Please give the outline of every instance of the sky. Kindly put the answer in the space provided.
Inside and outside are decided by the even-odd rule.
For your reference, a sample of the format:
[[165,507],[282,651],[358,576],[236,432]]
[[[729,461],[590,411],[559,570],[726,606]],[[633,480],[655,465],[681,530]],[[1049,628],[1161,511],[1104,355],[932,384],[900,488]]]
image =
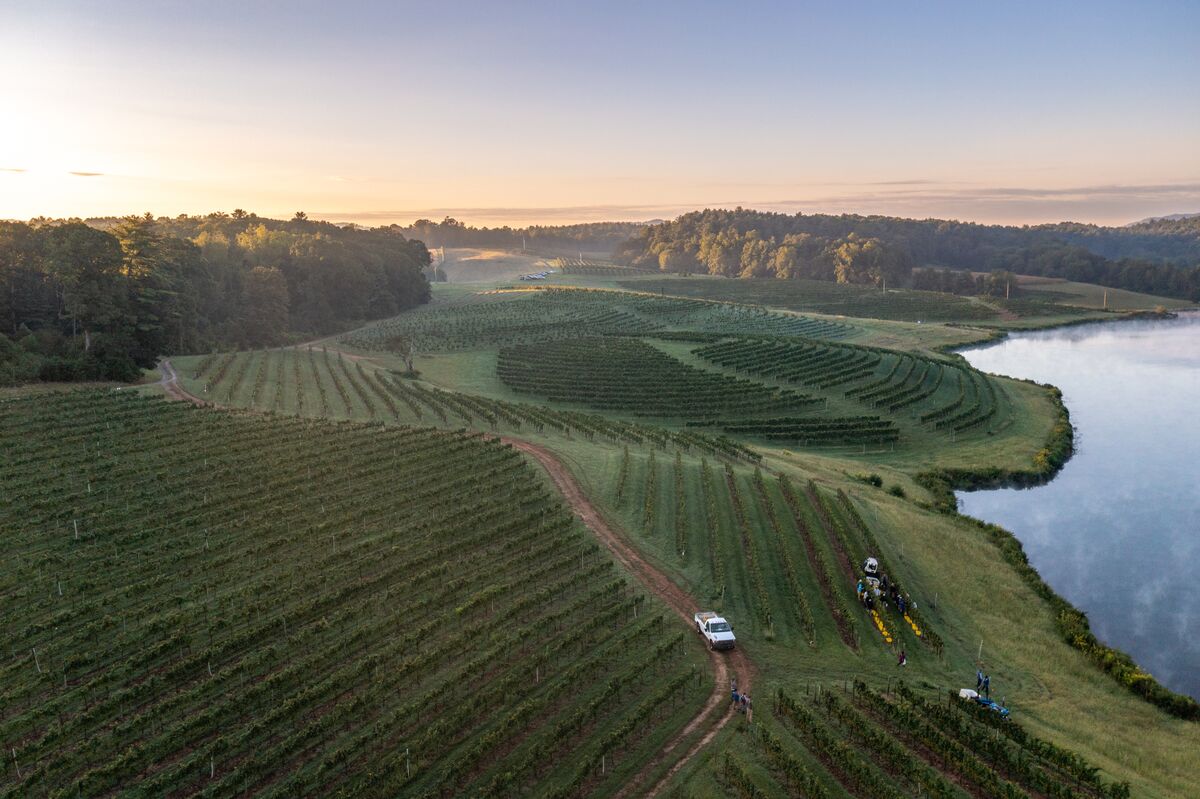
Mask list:
[[983,3],[535,2],[314,3],[302,2],[5,2],[0,6],[0,218],[200,213],[239,207],[272,217],[304,210],[313,218],[381,224],[447,216],[485,225],[667,218],[694,208],[742,206],[793,212],[859,212],[1020,224],[1067,220],[1119,225],[1152,215],[1200,211],[1200,2]]

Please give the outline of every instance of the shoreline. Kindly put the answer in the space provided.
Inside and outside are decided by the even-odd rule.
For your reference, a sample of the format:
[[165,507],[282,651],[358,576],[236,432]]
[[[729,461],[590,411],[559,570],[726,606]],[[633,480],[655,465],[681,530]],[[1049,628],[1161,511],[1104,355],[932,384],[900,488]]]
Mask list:
[[[1033,591],[1047,602],[1056,616],[1058,629],[1065,642],[1083,654],[1098,668],[1135,694],[1173,716],[1189,721],[1200,721],[1200,702],[1187,694],[1176,692],[1163,685],[1151,674],[1141,668],[1129,654],[1098,639],[1092,631],[1087,615],[1058,593],[1031,564],[1020,540],[1015,534],[999,525],[960,512],[956,492],[1016,488],[1030,488],[1048,484],[1056,477],[1074,454],[1074,429],[1060,389],[1053,385],[1005,375],[1003,377],[1042,387],[1048,391],[1058,411],[1058,417],[1042,449],[1035,454],[1031,468],[1025,470],[944,468],[918,473],[913,479],[932,496],[931,509],[962,520],[984,534]],[[1008,331],[990,340],[952,349],[957,356],[962,350],[994,345],[1007,338]],[[1085,320],[1075,324],[1104,323],[1148,318],[1140,313],[1111,320]],[[1153,319],[1178,319],[1177,312],[1165,315],[1151,314]]]

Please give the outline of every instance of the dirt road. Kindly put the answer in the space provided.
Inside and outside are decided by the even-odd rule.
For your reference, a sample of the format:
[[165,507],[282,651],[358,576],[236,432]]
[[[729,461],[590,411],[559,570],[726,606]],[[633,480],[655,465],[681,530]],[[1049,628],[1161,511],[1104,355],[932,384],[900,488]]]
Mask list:
[[[609,523],[589,500],[572,474],[551,451],[524,440],[504,437],[504,441],[535,459],[547,472],[560,492],[578,516],[610,551],[619,563],[632,573],[677,614],[683,623],[691,625],[693,612],[700,607],[691,596],[645,558]],[[752,688],[753,668],[742,649],[726,653],[709,651],[715,679],[712,694],[702,709],[617,796],[629,796],[673,754],[675,762],[660,780],[639,796],[654,797],[686,762],[708,744],[734,715],[730,705],[730,680],[736,676],[739,689],[748,692]],[[683,753],[675,753],[683,741],[705,727],[706,732]]]
[[179,382],[179,376],[169,360],[165,359],[157,364],[162,377],[159,382],[168,399],[188,401],[200,405],[205,405],[205,401],[186,391]]

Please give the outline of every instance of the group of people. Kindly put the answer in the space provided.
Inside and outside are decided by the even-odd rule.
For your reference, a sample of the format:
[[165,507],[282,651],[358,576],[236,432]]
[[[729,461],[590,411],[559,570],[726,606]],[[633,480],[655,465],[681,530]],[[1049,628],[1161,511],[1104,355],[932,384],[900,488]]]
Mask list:
[[752,723],[752,705],[750,697],[747,693],[739,693],[736,678],[732,678],[731,683],[732,704],[735,710],[746,715],[748,723]]
[[880,602],[885,609],[894,605],[901,614],[907,613],[908,608],[915,606],[909,597],[905,595],[898,584],[890,581],[886,573],[880,576],[877,586],[864,578],[860,578],[857,585],[857,594],[864,607],[869,611],[874,609],[876,601]]
[[980,668],[977,671],[977,679],[976,692],[982,694],[985,698],[990,699],[990,675],[985,675]]

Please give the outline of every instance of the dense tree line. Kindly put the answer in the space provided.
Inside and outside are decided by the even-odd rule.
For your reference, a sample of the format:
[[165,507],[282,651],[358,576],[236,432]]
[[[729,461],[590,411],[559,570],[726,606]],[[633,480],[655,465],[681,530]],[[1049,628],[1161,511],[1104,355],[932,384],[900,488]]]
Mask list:
[[0,383],[33,380],[132,379],[160,355],[280,344],[300,336],[332,332],[355,321],[391,315],[429,300],[429,285],[422,271],[431,261],[423,242],[408,239],[395,228],[351,229],[307,219],[301,212],[289,221],[270,220],[240,211],[196,217],[154,218],[150,216],[81,220],[36,219],[30,222],[0,222]]
[[447,217],[439,223],[426,219],[417,220],[410,226],[399,229],[404,235],[421,240],[431,248],[443,247],[482,247],[504,249],[527,249],[538,253],[575,255],[579,250],[608,253],[644,228],[646,223],[608,222],[555,226],[532,226],[517,228],[505,226],[493,228],[469,226],[451,217]]
[[1182,265],[1200,265],[1200,215],[1177,218],[1152,219],[1121,227],[1108,227],[1076,223],[1062,223],[1032,228],[1035,236],[1058,239],[1070,244],[1082,246],[1095,253],[1113,259],[1131,258],[1154,261],[1167,261]]
[[[967,282],[925,274],[913,281],[913,265],[988,272],[1000,271],[1056,277],[1200,301],[1200,222],[1194,220],[1156,221],[1120,229],[1068,224],[1033,227],[1010,227],[937,220],[914,220],[880,216],[783,214],[739,209],[729,210],[707,209],[647,227],[615,250],[618,260],[637,266],[675,272],[696,272],[733,277],[801,277],[842,282],[893,285],[940,281],[946,285],[917,286],[964,292]],[[1112,259],[1091,248],[1116,247],[1122,241],[1126,250],[1150,253],[1149,257]]]

